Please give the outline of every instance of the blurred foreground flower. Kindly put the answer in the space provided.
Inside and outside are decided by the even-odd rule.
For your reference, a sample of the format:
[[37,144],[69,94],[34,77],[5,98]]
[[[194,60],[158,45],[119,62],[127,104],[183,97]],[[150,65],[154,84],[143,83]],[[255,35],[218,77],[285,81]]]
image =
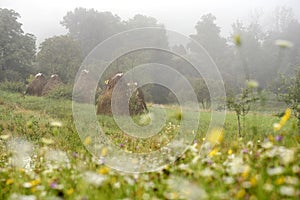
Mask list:
[[279,123],[274,123],[273,125],[274,131],[277,131],[281,129],[285,124],[290,117],[291,115],[292,110],[289,108],[288,109],[287,108],[283,117],[282,117]]
[[210,143],[214,145],[215,144],[219,144],[223,141],[224,135],[223,129],[221,128],[214,128],[208,135],[206,138],[206,140],[210,142]]
[[83,178],[87,183],[97,186],[97,187],[101,185],[107,178],[107,177],[98,173],[93,172],[89,171],[88,171],[83,174]]
[[239,47],[240,45],[241,47],[241,38],[239,34],[235,34],[233,37],[233,38],[235,45]]
[[57,127],[62,127],[62,122],[58,121],[52,121],[51,123],[50,121],[50,126]]
[[292,48],[293,47],[293,43],[287,40],[276,40],[275,43],[275,45],[280,47],[281,48]]
[[246,80],[246,85],[250,88],[256,88],[260,85],[259,84],[256,80],[248,80],[247,82]]

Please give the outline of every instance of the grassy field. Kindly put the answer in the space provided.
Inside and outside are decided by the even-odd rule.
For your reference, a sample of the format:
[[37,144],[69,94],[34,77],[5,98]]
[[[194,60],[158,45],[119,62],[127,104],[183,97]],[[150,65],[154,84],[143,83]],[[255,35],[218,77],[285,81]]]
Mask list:
[[[188,150],[175,162],[156,172],[137,174],[128,174],[116,171],[107,167],[85,149],[76,131],[72,115],[72,102],[41,97],[25,97],[20,94],[0,91],[0,199],[146,199],[273,199],[299,199],[300,195],[300,140],[295,119],[291,118],[281,130],[275,132],[272,125],[281,119],[273,116],[272,112],[251,112],[246,118],[242,138],[238,137],[235,113],[227,113],[224,129],[224,140],[205,153],[201,153],[200,149],[207,140],[205,136],[210,120],[210,113],[206,110],[194,115],[200,114],[200,126],[196,134],[195,140]],[[174,136],[176,129],[180,124],[181,117],[177,106],[166,106],[167,123],[157,135],[147,139],[134,139],[124,134],[118,127],[112,118],[107,116],[98,116],[99,122],[104,128],[105,133],[121,150],[141,153],[155,150],[167,144]],[[132,119],[137,123],[141,122],[141,115]],[[153,110],[158,110],[160,106],[150,105]],[[175,128],[169,128],[170,124]]]

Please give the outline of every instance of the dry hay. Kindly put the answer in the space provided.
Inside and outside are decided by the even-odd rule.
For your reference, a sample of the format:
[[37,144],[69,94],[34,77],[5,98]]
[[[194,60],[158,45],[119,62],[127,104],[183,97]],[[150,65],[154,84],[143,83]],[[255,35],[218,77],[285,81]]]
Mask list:
[[[119,89],[115,95],[115,98],[116,102],[121,101],[125,101],[127,96],[128,95],[133,91],[129,101],[129,114],[131,115],[135,115],[144,113],[147,109],[144,97],[142,90],[138,87],[136,82],[128,82],[123,79],[121,79],[123,75],[123,73],[118,73],[108,79],[105,83],[105,87],[98,99],[97,112],[97,114],[112,115],[111,103],[112,93],[113,95],[113,91],[118,81],[123,81],[119,83],[120,88]],[[117,114],[121,115],[125,115],[128,111],[125,106],[117,109]]]
[[36,96],[41,96],[42,94],[42,92],[44,87],[47,83],[47,81],[45,77],[42,73],[39,73],[35,75],[35,79],[29,84],[26,90],[26,94]]
[[58,86],[64,83],[62,81],[57,74],[53,74],[55,75],[51,75],[51,77],[48,81],[46,85],[44,87],[42,92],[42,96],[44,96],[48,94],[49,94],[49,92]]

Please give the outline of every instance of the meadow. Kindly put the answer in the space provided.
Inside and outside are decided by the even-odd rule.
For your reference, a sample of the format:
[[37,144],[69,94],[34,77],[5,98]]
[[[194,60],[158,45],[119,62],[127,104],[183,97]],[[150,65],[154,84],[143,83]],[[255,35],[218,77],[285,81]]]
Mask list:
[[[194,115],[200,115],[200,125],[195,135],[195,139],[186,152],[174,162],[154,172],[131,174],[113,170],[87,151],[78,135],[73,121],[71,101],[41,97],[24,96],[19,93],[0,91],[0,199],[24,199],[28,200],[43,199],[76,199],[80,200],[95,199],[196,199],[299,199],[300,195],[300,136],[298,132],[296,121],[292,116],[280,130],[274,130],[273,124],[279,122],[280,118],[276,116],[278,108],[250,112],[246,117],[242,137],[238,137],[236,117],[234,113],[227,112],[221,138],[217,137],[215,146],[203,154],[203,147],[210,138],[206,138],[206,132],[210,122],[211,112],[204,110]],[[167,122],[164,128],[155,136],[147,140],[135,140],[123,134],[110,116],[98,116],[99,122],[104,128],[105,133],[121,150],[135,152],[146,152],[150,149],[154,151],[164,145],[173,138],[181,119],[177,106],[165,106],[167,118]],[[136,116],[133,120],[137,123],[141,122],[141,116]],[[155,110],[160,109],[159,105],[148,105]],[[163,136],[168,139],[163,141],[159,140]]]

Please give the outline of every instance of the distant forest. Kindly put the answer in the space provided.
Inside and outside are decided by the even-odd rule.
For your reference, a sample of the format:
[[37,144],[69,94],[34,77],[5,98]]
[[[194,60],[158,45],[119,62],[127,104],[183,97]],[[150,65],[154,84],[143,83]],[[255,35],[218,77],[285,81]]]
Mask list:
[[[95,46],[114,34],[135,28],[152,27],[165,28],[155,18],[138,14],[127,20],[123,20],[118,16],[110,12],[102,12],[92,9],[78,8],[67,13],[60,22],[69,32],[65,35],[55,36],[45,39],[37,49],[35,35],[24,33],[21,23],[17,21],[20,17],[17,11],[0,8],[0,82],[6,81],[28,83],[30,75],[41,72],[48,76],[57,73],[66,84],[73,84],[76,74],[83,60]],[[260,89],[267,89],[272,92],[276,92],[281,83],[280,73],[288,77],[294,75],[296,67],[300,65],[300,23],[294,16],[291,8],[279,7],[273,13],[274,18],[271,26],[267,29],[261,25],[259,16],[246,24],[238,20],[232,24],[232,33],[227,39],[220,34],[221,29],[216,23],[216,17],[211,13],[203,15],[195,26],[195,33],[191,33],[190,37],[201,44],[207,51],[218,67],[227,89],[238,92],[246,78],[256,80],[259,84]],[[191,44],[171,46],[164,32],[159,35],[145,35],[146,40],[154,41],[173,52],[178,52],[186,54],[193,54],[199,50]],[[153,102],[164,103],[171,101],[169,93],[165,88],[148,88],[146,93]],[[119,60],[119,65],[128,66],[123,68],[112,68],[108,75],[121,70],[125,70],[140,62],[134,62],[128,58]],[[169,59],[175,68],[179,67],[184,71],[186,64],[166,55],[160,60]],[[202,80],[191,76],[190,80],[201,92],[198,97],[208,94],[198,85],[204,84]],[[149,55],[139,54],[142,60],[149,60]],[[119,46],[126,45],[126,41],[120,41]],[[157,92],[164,94],[159,97],[155,96]],[[150,52],[152,58],[159,55]]]

